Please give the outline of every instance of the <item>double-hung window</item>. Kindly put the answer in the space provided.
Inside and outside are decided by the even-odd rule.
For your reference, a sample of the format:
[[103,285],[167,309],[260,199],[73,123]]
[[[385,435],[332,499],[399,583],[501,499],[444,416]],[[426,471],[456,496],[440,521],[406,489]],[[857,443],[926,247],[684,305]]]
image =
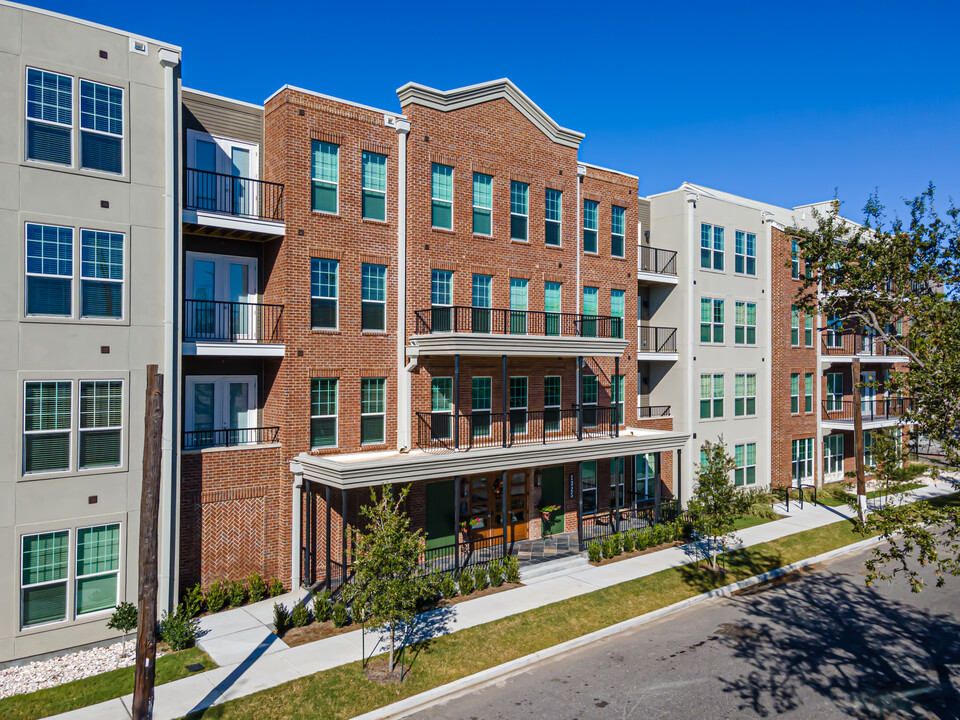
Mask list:
[[480,173],[474,171],[473,176],[473,233],[488,236],[492,235],[492,176]]
[[472,274],[472,295],[471,326],[473,332],[486,333],[491,332],[491,310],[492,276],[481,274]]
[[724,228],[710,225],[711,224],[701,223],[701,268],[723,271],[724,267]]
[[626,505],[625,494],[625,478],[624,457],[616,457],[610,459],[610,485],[609,500],[611,508],[621,508]]
[[752,485],[756,483],[756,443],[747,443],[745,444],[735,445],[734,452],[735,465],[734,476],[735,486]]
[[124,234],[83,229],[81,233],[81,317],[93,317],[118,319],[122,317],[123,284],[124,272]]
[[798,240],[794,239],[791,242],[791,279],[800,279],[800,259],[799,244]]
[[525,334],[527,330],[528,290],[529,280],[521,278],[510,278],[510,330],[511,334]]
[[115,467],[121,465],[123,398],[123,383],[119,380],[80,381],[79,432],[79,461],[78,465],[79,469],[109,467]]
[[843,434],[827,435],[823,441],[824,453],[824,474],[829,476],[832,475],[842,475],[843,471],[844,447],[843,438]]
[[27,68],[26,83],[26,159],[66,165],[72,165],[73,92],[73,78],[44,70]]
[[73,247],[73,228],[26,223],[26,315],[34,315],[70,317],[72,313]]
[[70,533],[66,530],[29,535],[24,535],[21,540],[21,579],[20,584],[21,628],[66,620],[67,615],[67,591],[69,568],[69,553]]
[[491,433],[492,387],[492,378],[487,376],[473,376],[472,381],[471,394],[472,420],[471,424],[473,437],[488,437]]
[[791,373],[790,378],[790,394],[791,414],[798,414],[800,411],[800,373]]
[[433,377],[431,381],[431,439],[448,439],[452,437],[453,431],[452,423],[453,417],[453,377]]
[[826,373],[826,406],[828,411],[837,411],[842,409],[843,405],[843,377],[842,373],[836,372]]
[[319,258],[311,258],[311,327],[319,329],[338,329],[338,277],[339,261]]
[[701,298],[700,304],[701,310],[700,339],[702,343],[724,343],[724,299]]
[[123,173],[123,127],[124,121],[122,89],[81,79],[80,84],[80,155],[82,168],[119,174]]
[[339,146],[334,144],[312,139],[311,144],[311,171],[312,187],[311,208],[315,211],[333,214],[338,213],[339,165]]
[[433,332],[444,332],[452,330],[452,287],[453,273],[450,271],[433,269],[431,273],[431,323]]
[[453,182],[453,167],[432,162],[431,169],[431,219],[432,227],[443,229],[452,229]]
[[752,233],[748,233],[741,231],[735,231],[735,272],[741,274],[752,276],[756,276],[756,235]]
[[561,376],[546,376],[544,379],[544,430],[548,432],[560,431],[561,413]]
[[581,492],[583,513],[594,513],[597,509],[597,465],[596,461],[581,462],[580,467]]
[[863,431],[863,448],[864,464],[868,467],[875,467],[875,462],[873,454],[873,435],[872,431]]
[[814,375],[811,373],[806,373],[804,379],[804,412],[809,413],[813,412],[813,397]]
[[621,290],[615,289],[611,291],[611,303],[612,328],[611,336],[619,338],[624,338],[625,291]]
[[511,180],[511,194],[510,198],[511,204],[511,239],[523,241],[528,241],[529,201],[529,184]]
[[804,343],[806,347],[813,347],[814,314],[808,312],[805,316]]
[[611,208],[611,256],[620,258],[624,257],[625,249],[625,220],[626,208],[614,205]]
[[596,254],[598,251],[598,217],[599,203],[592,200],[584,200],[583,209],[583,251],[586,253],[592,253]]
[[735,374],[735,416],[752,416],[756,414],[756,373]]
[[547,188],[545,194],[545,244],[559,247],[561,243],[562,194],[562,191]]
[[556,336],[560,334],[561,324],[561,300],[562,284],[558,282],[546,281],[544,289],[545,331],[546,335]]
[[794,305],[791,308],[791,345],[795,347],[800,346],[800,310],[798,306]]
[[595,287],[589,287],[585,286],[583,289],[583,311],[581,335],[585,337],[596,337],[597,333],[597,325],[598,301],[599,289]]
[[618,425],[624,423],[624,385],[625,375],[614,375],[612,378],[611,394],[613,403],[613,411]]
[[842,333],[842,324],[839,315],[835,313],[828,314],[826,329],[825,330],[824,345],[828,348],[837,348],[842,347],[843,336]]
[[372,444],[383,443],[385,438],[385,378],[361,378],[361,444]]
[[312,448],[323,448],[336,447],[338,442],[338,378],[312,378],[311,383],[310,440]]
[[724,414],[724,374],[700,374],[700,419],[722,418]]
[[362,218],[382,221],[386,221],[387,159],[386,155],[370,152],[362,151]]
[[77,616],[114,609],[118,602],[118,591],[120,548],[120,523],[81,528],[77,530],[76,561],[76,612]]
[[53,472],[70,470],[70,443],[72,400],[72,383],[68,381],[27,381],[24,387],[23,473]]
[[385,331],[386,281],[386,266],[374,264],[363,263],[361,269],[361,329],[369,331]]
[[528,384],[528,378],[524,376],[514,376],[509,378],[509,407],[510,429],[511,434],[525,434],[527,430]]
[[656,488],[655,483],[658,478],[658,469],[659,453],[648,453],[635,456],[635,484],[634,489],[637,502],[650,498],[655,497]]
[[814,455],[813,448],[814,438],[805,438],[798,440],[794,440],[792,444],[792,464],[793,478],[798,482],[809,479],[813,477],[813,471]]
[[583,427],[595,427],[598,423],[598,408],[597,410],[599,384],[596,375],[592,374],[582,376],[581,390],[582,394],[583,410]]
[[756,303],[740,302],[735,302],[735,344],[742,345],[756,345],[756,326],[757,318]]

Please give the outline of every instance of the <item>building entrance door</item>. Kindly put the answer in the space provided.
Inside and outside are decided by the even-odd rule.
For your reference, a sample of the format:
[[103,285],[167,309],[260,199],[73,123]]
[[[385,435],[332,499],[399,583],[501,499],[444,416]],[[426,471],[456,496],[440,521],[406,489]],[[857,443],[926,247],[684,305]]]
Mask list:
[[563,466],[543,468],[541,483],[541,507],[557,506],[561,509],[551,514],[549,522],[545,522],[543,526],[543,535],[549,535],[562,533],[564,528],[564,516],[563,512],[564,498],[563,486],[564,474]]
[[445,546],[453,546],[455,538],[454,514],[455,516],[454,479],[428,483],[426,487],[426,516],[425,523],[426,549],[431,550]]
[[[487,538],[500,536],[503,525],[502,508],[504,490],[501,475],[472,477],[462,481],[466,492],[466,512],[464,516],[467,520],[471,536]],[[526,473],[521,471],[508,475],[507,503],[509,532],[507,537],[509,542],[527,538],[527,506]]]

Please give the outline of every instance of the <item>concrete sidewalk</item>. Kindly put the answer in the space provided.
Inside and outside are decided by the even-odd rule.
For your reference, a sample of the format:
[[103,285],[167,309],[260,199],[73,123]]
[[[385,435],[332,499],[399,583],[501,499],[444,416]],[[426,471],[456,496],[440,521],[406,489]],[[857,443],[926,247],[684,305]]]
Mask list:
[[[384,651],[378,634],[367,632],[363,641],[359,630],[291,648],[270,632],[273,602],[282,601],[289,607],[306,596],[303,590],[275,599],[209,616],[200,621],[204,635],[198,643],[222,667],[156,687],[154,719],[169,720],[362,658],[362,647],[368,656]],[[414,634],[417,640],[447,634],[690,563],[699,551],[693,543],[597,567],[581,566],[532,579],[525,586],[424,613],[417,618]],[[787,518],[738,531],[739,542],[726,550],[753,546],[849,518],[851,510],[806,503],[802,510],[797,502],[791,502],[789,512],[781,504],[774,507]],[[128,719],[132,699],[130,695],[56,716],[73,720]],[[906,493],[911,499],[926,499],[956,491],[948,481]]]

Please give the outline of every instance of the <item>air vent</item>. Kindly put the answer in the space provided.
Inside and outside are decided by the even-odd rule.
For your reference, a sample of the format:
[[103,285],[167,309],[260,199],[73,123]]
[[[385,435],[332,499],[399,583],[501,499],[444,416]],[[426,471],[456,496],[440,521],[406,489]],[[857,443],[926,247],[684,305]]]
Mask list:
[[142,40],[138,40],[134,38],[129,38],[129,46],[130,52],[144,55],[148,55],[148,50],[147,43]]

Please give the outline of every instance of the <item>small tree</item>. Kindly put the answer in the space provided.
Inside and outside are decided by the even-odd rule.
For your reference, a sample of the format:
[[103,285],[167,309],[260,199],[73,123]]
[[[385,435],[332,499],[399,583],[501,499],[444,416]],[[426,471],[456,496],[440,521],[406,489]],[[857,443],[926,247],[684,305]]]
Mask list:
[[396,632],[398,627],[412,620],[416,613],[417,603],[422,591],[423,581],[419,568],[419,563],[425,544],[422,532],[411,530],[409,517],[402,511],[402,504],[409,492],[409,485],[396,494],[392,486],[373,491],[371,503],[362,507],[359,514],[367,521],[367,532],[354,534],[354,584],[358,589],[353,601],[361,603],[366,613],[365,618],[373,627],[386,628],[389,632],[389,670],[393,672],[396,662]]
[[706,442],[703,447],[706,462],[699,467],[696,476],[697,483],[688,507],[693,527],[700,537],[709,538],[712,569],[717,570],[717,549],[720,542],[731,535],[742,505],[741,495],[730,479],[730,473],[737,467],[734,459],[728,455],[721,436],[716,443]]
[[137,627],[138,617],[137,607],[131,602],[124,601],[117,605],[115,611],[107,622],[107,628],[121,631],[122,635],[122,639],[121,656],[125,655],[125,644],[127,634]]

